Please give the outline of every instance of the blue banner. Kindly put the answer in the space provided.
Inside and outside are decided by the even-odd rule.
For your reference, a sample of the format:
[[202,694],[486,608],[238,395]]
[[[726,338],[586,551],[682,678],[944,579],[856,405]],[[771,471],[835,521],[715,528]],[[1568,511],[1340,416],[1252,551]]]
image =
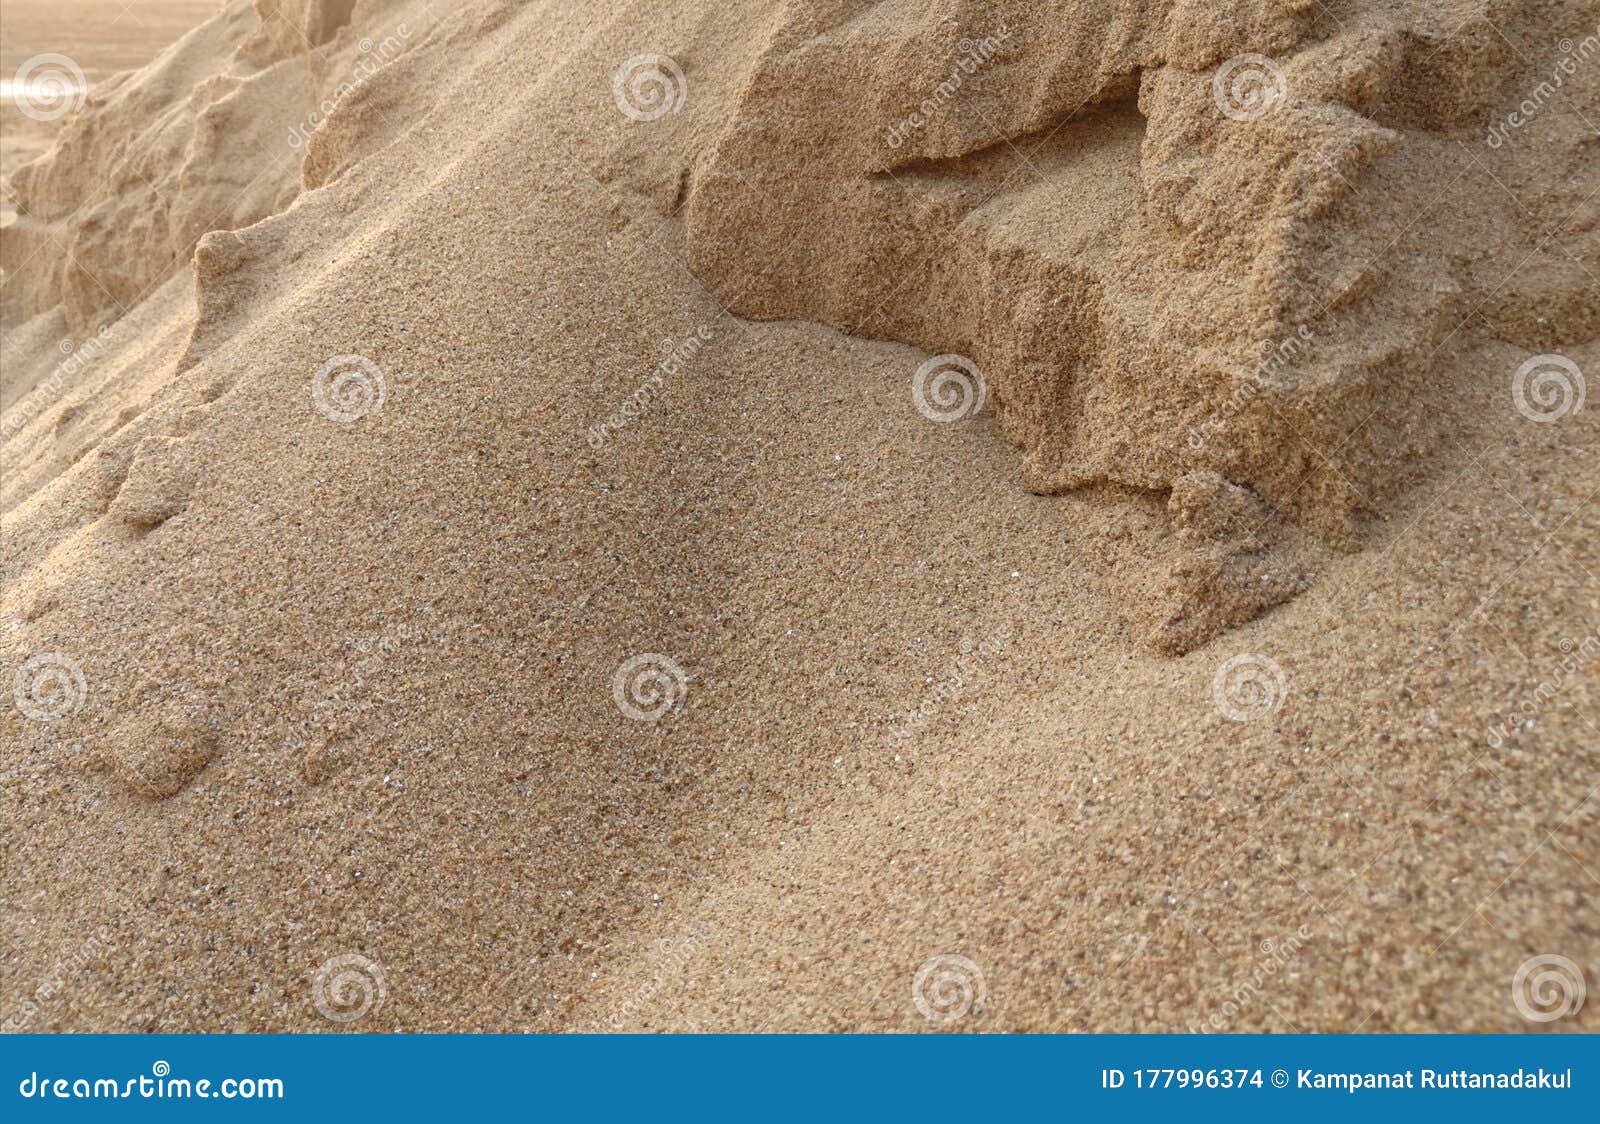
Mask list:
[[699,1120],[920,1119],[972,1120],[1091,1112],[1168,1119],[1174,1114],[1237,1119],[1343,1119],[1435,1113],[1531,1111],[1554,1119],[1595,1118],[1596,1036],[771,1036],[63,1036],[21,1035],[0,1039],[5,1118],[20,1121],[90,1114],[129,1118],[222,1113],[302,1119],[438,1116],[468,1110],[532,1118],[635,1119],[655,1115],[691,1115]]

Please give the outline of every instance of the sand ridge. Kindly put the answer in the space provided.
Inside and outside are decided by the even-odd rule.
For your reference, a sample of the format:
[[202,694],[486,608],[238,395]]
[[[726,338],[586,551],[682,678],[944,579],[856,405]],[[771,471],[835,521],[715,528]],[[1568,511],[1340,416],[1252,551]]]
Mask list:
[[[1513,396],[1518,370],[1546,352],[1595,370],[1593,77],[1495,151],[1480,128],[1516,104],[1555,34],[1583,31],[1584,5],[1453,5],[1432,24],[1409,5],[1126,4],[1111,21],[1074,5],[901,4],[605,6],[234,5],[71,127],[18,195],[74,203],[15,236],[71,235],[113,301],[101,307],[61,261],[6,268],[8,334],[39,356],[65,322],[83,350],[107,320],[105,347],[5,440],[6,785],[5,1019],[35,1030],[772,1030],[1527,1029],[1510,984],[1529,956],[1558,953],[1593,971],[1596,814],[1594,412]],[[403,19],[407,49],[343,94],[295,152],[230,169],[230,133],[199,124],[216,104],[264,129],[321,98]],[[126,135],[153,136],[157,224],[88,223],[80,207],[139,208],[125,192],[95,195],[84,166]],[[1251,132],[1211,101],[1216,69],[1241,52],[1277,55],[1294,91],[1283,120]],[[1253,346],[1295,316],[1296,284],[1332,285],[1372,258],[1308,349],[1271,364]],[[950,353],[984,372],[987,407],[944,422],[917,408],[917,371]],[[1006,43],[896,149],[883,140],[950,72],[951,49],[1005,24]],[[316,985],[332,962],[382,975],[359,1019],[330,1023]],[[1241,364],[1273,388],[1192,450],[1189,433],[1231,396]],[[629,101],[624,65],[644,55],[669,101]],[[18,692],[12,671],[49,652],[73,663],[30,666],[62,691]],[[185,77],[194,91],[141,109],[136,92]],[[617,674],[643,658],[643,692]],[[1551,1028],[1591,1027],[1588,1007]]]

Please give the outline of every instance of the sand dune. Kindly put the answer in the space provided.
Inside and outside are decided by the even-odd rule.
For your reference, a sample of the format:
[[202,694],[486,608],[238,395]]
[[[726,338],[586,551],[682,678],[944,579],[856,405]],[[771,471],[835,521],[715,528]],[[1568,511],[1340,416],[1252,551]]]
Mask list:
[[1595,979],[1600,635],[1594,418],[1583,375],[1600,368],[1600,33],[1592,3],[1070,0],[631,5],[233,0],[145,68],[96,83],[46,153],[7,181],[17,214],[3,229],[6,864],[0,1019],[33,1030],[1594,1030],[1593,1005],[1544,1022],[1512,985],[1531,957],[1558,956]]

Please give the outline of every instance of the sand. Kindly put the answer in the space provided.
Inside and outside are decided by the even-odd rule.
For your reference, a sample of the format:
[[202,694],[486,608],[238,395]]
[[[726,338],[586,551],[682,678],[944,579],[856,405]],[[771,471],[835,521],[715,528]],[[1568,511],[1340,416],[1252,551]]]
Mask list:
[[[0,82],[7,83],[7,93],[0,100],[0,177],[7,177],[22,165],[40,156],[49,149],[61,120],[47,112],[44,119],[23,112],[8,86],[31,59],[70,50],[69,56],[82,71],[84,83],[91,86],[121,72],[141,67],[217,8],[216,0],[141,0],[135,3],[109,0],[6,0],[0,3]],[[46,64],[29,71],[37,80],[64,71]],[[0,214],[10,214],[8,199],[0,199]]]
[[1422,2],[601,4],[234,0],[143,68],[99,83],[43,155],[7,180],[17,213],[3,228],[4,867],[0,1019],[25,1030],[1561,1031],[1600,1028],[1577,990],[1600,969],[1596,410],[1580,402],[1600,350],[1600,32],[1593,3]]

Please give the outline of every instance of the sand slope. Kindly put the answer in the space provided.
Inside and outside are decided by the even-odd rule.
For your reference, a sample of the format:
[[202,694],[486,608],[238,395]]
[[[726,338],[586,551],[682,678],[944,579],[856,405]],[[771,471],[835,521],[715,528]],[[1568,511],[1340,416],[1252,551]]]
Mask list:
[[[1511,393],[1520,366],[1543,353],[1595,371],[1597,58],[1497,148],[1483,138],[1595,24],[1590,4],[1080,4],[460,5],[237,4],[87,110],[14,186],[30,218],[5,232],[7,347],[29,374],[9,390],[3,458],[6,652],[6,862],[1,1017],[32,1030],[661,1029],[1594,1029],[1593,1007],[1544,1025],[1519,1014],[1511,980],[1529,956],[1560,953],[1595,974],[1599,620],[1594,409]],[[990,399],[983,413],[940,423],[912,402],[918,366],[945,351],[975,359]],[[1286,105],[1251,123],[1220,113],[1211,77],[1244,51],[1281,59]],[[620,664],[655,655],[678,702],[652,721],[630,717],[612,688]],[[359,1021],[330,1024],[319,966],[360,955],[374,1000]],[[1007,42],[895,148],[884,138],[1000,23]],[[47,652],[69,659],[67,714],[42,722],[24,688]],[[983,977],[981,1004],[923,984],[918,971],[939,956],[965,956]],[[346,88],[297,148],[282,138],[390,36],[405,47]],[[613,80],[644,53],[665,55],[667,110]],[[1251,361],[1304,323],[1316,343],[1253,380]],[[63,332],[89,360],[53,382]],[[1226,676],[1259,671],[1265,699]]]

